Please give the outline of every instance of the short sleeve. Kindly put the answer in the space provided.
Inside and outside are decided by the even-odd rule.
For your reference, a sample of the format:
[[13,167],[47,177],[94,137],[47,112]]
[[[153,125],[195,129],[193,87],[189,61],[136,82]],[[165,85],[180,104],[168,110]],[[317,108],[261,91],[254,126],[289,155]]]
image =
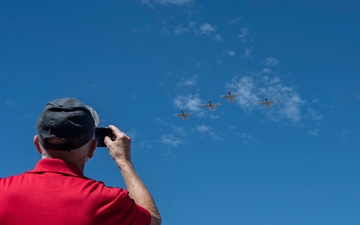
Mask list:
[[[95,216],[97,224],[110,224],[133,225],[150,225],[151,217],[149,211],[142,207],[136,204],[134,200],[130,198],[129,193],[126,189],[103,187],[102,192],[99,196],[99,207],[96,213],[97,215]],[[106,221],[106,223],[103,222]]]

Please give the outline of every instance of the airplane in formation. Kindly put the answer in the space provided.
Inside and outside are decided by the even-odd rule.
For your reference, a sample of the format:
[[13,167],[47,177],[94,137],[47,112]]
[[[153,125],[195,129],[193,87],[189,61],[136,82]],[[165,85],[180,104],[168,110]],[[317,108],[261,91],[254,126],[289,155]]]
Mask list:
[[207,107],[211,110],[215,110],[218,105],[219,107],[220,103],[213,103],[209,100],[211,99],[208,99],[208,103],[206,104],[201,104],[206,107]]
[[178,116],[182,117],[183,120],[187,120],[188,116],[193,114],[191,113],[193,112],[185,113],[184,112],[182,109],[180,114],[174,114],[174,116]]
[[265,100],[261,102],[257,102],[257,104],[262,104],[266,107],[264,108],[269,108],[272,106],[270,105],[276,102],[274,101],[269,101],[266,96],[264,99]]
[[[230,90],[228,90],[227,93],[227,95],[222,95],[219,97],[223,98],[227,98],[229,102],[234,102],[235,100],[233,99],[241,95],[239,94],[231,94]],[[264,100],[264,101],[257,102],[257,104],[261,104],[264,105],[265,108],[269,108],[272,106],[270,105],[277,102],[275,101],[269,101],[267,97],[265,95]],[[207,104],[203,104],[201,105],[207,107],[211,110],[215,110],[218,105],[219,107],[220,103],[212,103],[209,98]],[[192,112],[185,113],[182,109],[180,114],[174,114],[174,116],[182,117],[183,120],[187,120],[189,116],[193,114]]]
[[230,90],[228,90],[227,93],[227,95],[222,95],[219,97],[223,98],[227,98],[229,102],[234,102],[235,101],[234,98],[238,96],[240,96],[240,94],[231,94]]

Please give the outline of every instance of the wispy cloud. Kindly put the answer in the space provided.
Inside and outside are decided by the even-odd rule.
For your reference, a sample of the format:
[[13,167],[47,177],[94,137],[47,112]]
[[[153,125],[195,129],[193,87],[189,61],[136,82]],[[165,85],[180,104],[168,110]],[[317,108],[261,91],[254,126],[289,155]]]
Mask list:
[[252,59],[253,58],[252,53],[252,49],[248,48],[245,48],[244,51],[243,57],[248,59]]
[[189,27],[186,27],[182,24],[180,24],[176,26],[174,30],[174,34],[178,35],[187,33],[191,30],[190,29]]
[[173,102],[176,107],[180,109],[187,109],[193,111],[198,112],[202,110],[201,105],[201,99],[200,99],[198,94],[190,94],[186,95],[180,95],[173,99]]
[[195,1],[193,0],[154,0],[154,2],[162,5],[188,5],[193,3]]
[[180,24],[179,24],[173,29],[173,33],[176,35],[182,35],[192,31],[198,36],[209,36],[212,40],[217,41],[222,41],[222,36],[215,31],[217,30],[216,26],[212,25],[208,23],[204,23],[199,26],[198,24],[194,22],[190,22],[188,25]]
[[212,40],[217,41],[221,41],[222,39],[221,35],[217,34],[216,34],[212,36]]
[[201,25],[199,29],[199,34],[204,35],[210,35],[214,33],[215,31],[216,33],[216,29],[215,26],[212,25],[208,23],[205,23]]
[[194,76],[187,78],[181,78],[181,82],[177,84],[177,86],[182,88],[184,87],[191,86],[195,86],[197,84],[198,78],[195,74]]
[[252,134],[245,132],[244,132],[240,134],[241,140],[244,145],[251,147],[257,147],[258,144]]
[[350,130],[344,128],[339,131],[337,131],[333,132],[334,135],[339,136],[342,140],[346,140],[347,139],[349,134],[350,134]]
[[236,52],[232,51],[227,51],[225,52],[228,56],[232,56],[232,57],[236,56]]
[[264,73],[271,73],[272,70],[269,68],[263,68],[262,71]]
[[234,92],[241,94],[236,100],[240,107],[247,111],[254,109],[256,107],[260,107],[255,103],[266,96],[271,100],[275,100],[277,102],[274,106],[277,110],[266,110],[265,112],[268,117],[275,121],[283,119],[288,119],[295,123],[299,122],[301,119],[301,109],[305,102],[295,90],[291,87],[286,86],[279,77],[275,77],[271,78],[267,76],[259,77],[254,78],[249,76],[244,76],[239,79],[234,79],[231,83],[227,84],[228,88],[236,90]]
[[323,117],[322,115],[321,115],[313,109],[312,108],[308,108],[308,112],[310,116],[311,119],[315,121],[322,121]]
[[314,136],[318,136],[320,131],[321,130],[317,128],[317,129],[310,130],[308,133],[308,135]]
[[162,135],[161,138],[161,143],[166,144],[164,145],[168,145],[172,147],[176,147],[181,144],[184,144],[183,140],[170,134],[171,135]]
[[209,126],[203,125],[197,125],[196,128],[197,131],[201,133],[203,133],[211,131],[213,129]]
[[242,19],[244,17],[240,16],[239,17],[233,18],[227,20],[227,23],[231,25],[235,25],[239,23]]
[[260,99],[256,96],[256,88],[254,80],[249,76],[244,76],[239,79],[233,79],[233,81],[229,84],[227,84],[227,88],[230,89],[234,89],[236,93],[240,94],[240,96],[236,99],[238,104],[245,110],[250,110],[255,107],[254,101],[255,102],[256,102]]
[[247,39],[245,38],[247,38],[249,29],[247,28],[241,28],[240,33],[237,37],[237,38],[241,39],[242,42],[246,42]]
[[203,134],[209,135],[212,139],[217,141],[221,141],[225,140],[221,137],[221,135],[216,132],[215,132],[211,126],[201,125],[196,125],[196,128],[195,128],[198,133]]
[[153,2],[154,4],[165,5],[176,5],[180,6],[185,5],[189,5],[193,4],[194,0],[141,0],[141,3],[145,4],[149,6],[153,6]]
[[6,106],[7,105],[13,108],[17,108],[19,106],[12,100],[7,100],[6,102]]
[[266,58],[264,64],[267,66],[275,66],[279,64],[281,62],[275,58],[271,57],[267,57],[269,58]]

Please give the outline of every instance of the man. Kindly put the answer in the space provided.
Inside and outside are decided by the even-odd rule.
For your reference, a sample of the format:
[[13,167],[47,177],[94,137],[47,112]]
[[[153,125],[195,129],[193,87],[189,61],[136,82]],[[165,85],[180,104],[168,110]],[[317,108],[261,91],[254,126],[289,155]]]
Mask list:
[[112,158],[119,168],[128,190],[104,186],[103,182],[98,182],[84,176],[83,172],[87,159],[92,158],[98,143],[94,136],[95,128],[99,122],[99,118],[95,110],[76,99],[70,98],[61,98],[47,103],[37,121],[38,134],[34,138],[34,143],[42,158],[37,164],[35,169],[16,176],[0,179],[0,225],[7,225],[94,225],[105,225],[109,224],[130,225],[161,225],[161,218],[156,206],[148,190],[135,171],[131,161],[130,152],[131,139],[116,127],[112,125],[108,125],[113,133],[112,137],[105,137],[104,141]]

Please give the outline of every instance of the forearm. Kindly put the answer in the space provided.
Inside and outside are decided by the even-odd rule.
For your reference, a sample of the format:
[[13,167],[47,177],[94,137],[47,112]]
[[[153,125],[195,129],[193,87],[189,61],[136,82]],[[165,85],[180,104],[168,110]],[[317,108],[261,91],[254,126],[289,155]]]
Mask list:
[[126,185],[127,189],[129,192],[130,197],[133,198],[136,203],[149,211],[152,216],[152,220],[151,225],[159,225],[161,222],[161,217],[158,211],[154,201],[149,191],[146,187],[145,185],[137,174],[131,162],[123,163],[119,163],[117,162]]

